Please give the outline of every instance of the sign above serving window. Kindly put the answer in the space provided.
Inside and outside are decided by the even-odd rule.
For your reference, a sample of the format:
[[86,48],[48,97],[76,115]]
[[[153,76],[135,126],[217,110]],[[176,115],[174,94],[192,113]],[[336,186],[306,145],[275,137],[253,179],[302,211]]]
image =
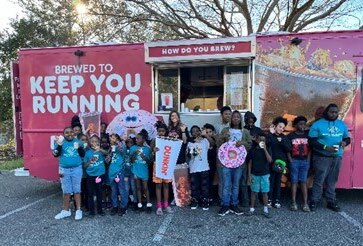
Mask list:
[[183,40],[179,41],[165,41],[145,43],[145,62],[150,63],[160,63],[183,62],[189,62],[195,60],[220,60],[224,59],[253,58],[256,52],[256,40],[254,36],[249,37],[224,38],[214,39]]

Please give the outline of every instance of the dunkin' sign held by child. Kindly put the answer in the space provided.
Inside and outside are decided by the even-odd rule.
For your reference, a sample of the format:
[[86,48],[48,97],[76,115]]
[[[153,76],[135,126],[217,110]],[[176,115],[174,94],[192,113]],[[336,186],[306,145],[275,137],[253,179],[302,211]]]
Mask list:
[[156,177],[163,179],[172,179],[174,174],[174,171],[178,156],[181,148],[182,142],[181,140],[170,139],[168,138],[157,137],[156,140],[156,147],[160,150],[156,152]]

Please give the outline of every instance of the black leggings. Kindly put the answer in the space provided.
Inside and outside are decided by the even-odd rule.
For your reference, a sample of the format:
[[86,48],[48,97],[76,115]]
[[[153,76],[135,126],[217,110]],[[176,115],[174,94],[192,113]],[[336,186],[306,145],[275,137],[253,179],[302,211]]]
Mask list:
[[[102,212],[102,190],[103,182],[97,183],[95,182],[96,176],[87,176],[87,183],[88,197],[88,201],[89,209],[90,213],[94,213],[95,209],[94,199],[94,195],[96,195],[97,200],[97,212],[100,213]],[[104,178],[102,175],[101,177],[102,181]]]

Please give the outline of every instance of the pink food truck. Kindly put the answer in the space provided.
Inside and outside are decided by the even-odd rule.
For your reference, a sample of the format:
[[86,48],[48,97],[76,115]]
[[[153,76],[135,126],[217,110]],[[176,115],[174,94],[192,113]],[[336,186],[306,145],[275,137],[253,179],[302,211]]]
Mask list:
[[253,111],[258,119],[257,124],[267,129],[273,118],[279,115],[283,115],[290,119],[298,115],[304,115],[313,122],[316,109],[332,102],[338,104],[341,110],[340,115],[348,125],[353,143],[345,150],[343,165],[338,184],[339,188],[363,188],[363,135],[363,117],[362,80],[363,58],[363,31],[350,31],[255,35],[244,37],[192,40],[168,41],[128,44],[28,49],[21,49],[17,61],[13,63],[13,91],[15,130],[18,151],[24,155],[24,168],[30,171],[30,175],[50,180],[58,179],[57,161],[50,153],[50,137],[60,134],[65,126],[70,125],[72,116],[87,112],[100,112],[102,121],[110,123],[114,130],[118,127],[131,131],[146,128],[152,133],[153,115],[167,119],[170,109],[177,109],[180,113],[183,121],[188,125],[202,125],[207,122],[212,124],[219,121],[219,111],[220,105],[228,105],[242,112]]

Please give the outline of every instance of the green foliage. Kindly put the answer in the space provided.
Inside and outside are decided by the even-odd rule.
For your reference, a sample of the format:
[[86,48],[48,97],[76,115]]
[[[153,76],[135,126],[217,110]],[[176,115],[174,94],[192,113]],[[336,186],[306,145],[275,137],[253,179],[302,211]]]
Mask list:
[[12,160],[1,162],[0,160],[0,170],[13,170],[18,168],[23,167],[23,158],[17,158]]
[[0,159],[1,161],[5,160],[9,160],[16,159],[17,157],[15,149],[15,140],[13,139],[6,144],[2,145],[0,145]]

